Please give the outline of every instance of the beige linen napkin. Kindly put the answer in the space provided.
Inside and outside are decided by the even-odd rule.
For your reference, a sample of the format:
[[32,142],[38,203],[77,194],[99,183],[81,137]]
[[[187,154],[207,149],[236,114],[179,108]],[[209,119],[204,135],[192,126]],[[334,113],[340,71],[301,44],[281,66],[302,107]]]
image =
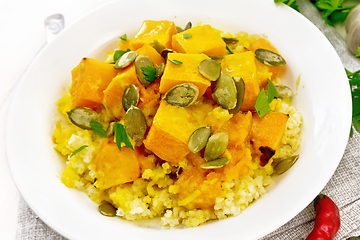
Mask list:
[[[351,236],[360,236],[360,135],[355,132],[353,137],[349,139],[344,155],[336,171],[326,186],[321,192],[329,196],[339,207],[341,219],[341,226],[337,234],[334,239],[336,240],[345,239]],[[360,61],[350,54],[345,43],[335,29],[324,24],[316,8],[314,8],[308,0],[297,0],[302,14],[307,17],[320,29],[333,45],[340,57],[344,65],[348,70],[353,71],[360,70]],[[55,232],[38,218],[34,212],[30,209],[23,199],[20,200],[18,223],[16,238],[18,240],[42,240],[55,239],[64,240],[66,239]],[[313,228],[316,214],[312,203],[290,221],[275,231],[264,237],[262,240],[303,239],[310,233]]]

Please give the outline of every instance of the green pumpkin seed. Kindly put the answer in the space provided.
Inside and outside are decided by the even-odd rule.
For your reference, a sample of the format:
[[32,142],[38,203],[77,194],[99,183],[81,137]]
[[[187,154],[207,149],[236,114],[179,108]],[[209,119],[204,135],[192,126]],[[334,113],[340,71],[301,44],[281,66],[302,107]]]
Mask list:
[[115,122],[110,122],[106,131],[106,136],[107,138],[111,137],[114,133],[114,128]]
[[228,110],[233,109],[236,107],[237,101],[237,91],[235,83],[231,76],[225,73],[221,73],[220,77],[216,82],[214,90],[212,96],[216,103],[223,108]]
[[209,57],[213,60],[222,60],[224,57],[224,55],[209,55]]
[[142,85],[144,85],[146,89],[152,82],[146,80],[146,77],[144,73],[143,72],[142,67],[145,67],[149,65],[152,66],[154,66],[152,61],[150,57],[146,55],[142,54],[141,54],[137,56],[135,60],[135,68],[138,79]]
[[278,97],[283,99],[286,98],[290,98],[292,95],[293,94],[291,89],[289,87],[282,85],[276,85],[275,87],[276,91],[277,89]]
[[83,107],[76,107],[66,112],[69,118],[69,119],[73,124],[83,129],[91,130],[92,128],[90,125],[90,120],[99,121],[100,117],[98,113],[93,110],[89,108]]
[[199,94],[199,90],[197,86],[191,83],[184,83],[175,86],[167,91],[163,99],[164,100],[169,104],[179,107],[185,107],[189,106],[195,102],[196,101]]
[[228,145],[229,139],[228,135],[227,134],[223,132],[220,132],[213,135],[209,138],[205,148],[204,157],[207,162],[210,161],[214,160],[220,157],[225,151]]
[[211,134],[211,128],[209,127],[201,127],[197,129],[196,129],[191,135],[188,142],[188,147],[190,151],[194,153],[198,152],[204,148]]
[[245,94],[245,84],[242,78],[238,77],[233,77],[234,82],[237,90],[237,100],[235,108],[234,108],[230,110],[229,111],[230,114],[235,114],[239,112],[242,106],[244,100]]
[[190,22],[188,22],[185,27],[184,30],[185,31],[191,28],[192,28],[192,23]]
[[273,174],[275,174],[279,175],[285,172],[293,166],[298,159],[299,157],[299,155],[296,155],[289,157],[285,159],[277,160],[274,159],[274,161],[276,164],[273,169]]
[[176,26],[177,32],[179,33],[185,31],[180,27]]
[[126,111],[132,106],[137,106],[139,99],[139,89],[134,85],[128,85],[125,90],[122,99],[122,104],[125,111]]
[[162,50],[160,54],[164,59],[167,59],[168,54],[170,53],[174,53],[175,51],[174,50],[165,48],[165,49]]
[[124,117],[124,125],[126,132],[133,140],[135,138],[139,139],[143,139],[147,128],[147,124],[145,116],[142,111],[138,108],[133,106],[131,106],[126,113]]
[[200,165],[201,168],[206,169],[215,169],[223,167],[229,163],[230,159],[226,157],[222,157],[224,158],[220,158],[212,161],[206,162]]
[[163,74],[165,68],[165,64],[163,63],[161,63],[156,69],[155,77],[156,79],[160,79]]
[[116,216],[116,213],[117,209],[110,203],[106,201],[105,201],[101,203],[98,207],[99,212],[103,215],[105,216],[112,217]]
[[256,49],[254,53],[255,57],[261,62],[266,65],[273,66],[281,66],[286,64],[286,62],[282,56],[278,54],[268,50],[264,49]]
[[163,44],[156,40],[153,40],[150,44],[160,55],[161,53],[165,48],[166,50],[166,48]]
[[221,71],[221,63],[217,61],[208,59],[206,59],[202,61],[199,66],[199,71],[202,76],[211,81],[215,81],[220,77]]
[[222,38],[226,44],[234,44],[238,43],[239,40],[236,38],[232,38],[224,37]]
[[134,62],[135,58],[137,57],[138,53],[134,51],[129,51],[122,55],[116,62],[114,66],[115,69],[120,69],[124,68],[128,66],[133,62]]

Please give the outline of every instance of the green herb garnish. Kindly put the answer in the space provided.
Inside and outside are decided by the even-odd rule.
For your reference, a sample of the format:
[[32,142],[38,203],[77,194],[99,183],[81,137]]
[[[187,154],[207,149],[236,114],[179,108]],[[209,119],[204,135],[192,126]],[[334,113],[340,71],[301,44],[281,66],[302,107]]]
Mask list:
[[87,147],[88,147],[88,145],[84,145],[80,147],[73,152],[70,156],[70,158],[74,156],[74,155],[78,153]]
[[[351,91],[352,99],[352,122],[354,127],[357,132],[360,132],[360,70],[356,71],[357,72],[352,73],[346,69],[345,69],[348,77]],[[353,132],[352,130],[351,133]]]
[[256,101],[255,106],[254,106],[258,114],[259,118],[263,117],[264,116],[271,111],[271,109],[269,105],[268,99],[264,90],[263,88],[258,95]]
[[113,59],[115,63],[121,56],[125,54],[125,53],[130,51],[130,49],[126,49],[128,50],[117,50],[114,52]]
[[176,60],[168,59],[170,62],[176,65],[181,65],[183,62]]
[[297,4],[297,0],[274,0],[275,3],[283,3],[294,9],[299,12],[299,8]]
[[226,50],[231,54],[233,54],[233,52],[226,44]]
[[268,100],[269,105],[273,100],[276,97],[278,97],[278,94],[276,89],[272,82],[268,79],[268,88],[267,92]]
[[134,149],[126,132],[124,125],[120,123],[115,123],[114,125],[115,137],[116,143],[120,151],[121,149],[121,143],[124,143],[125,145],[133,150],[135,150]]
[[90,125],[95,136],[95,137],[97,136],[102,137],[106,137],[106,130],[104,129],[102,124],[94,120],[91,120],[90,123]]
[[183,34],[183,38],[186,39],[191,38],[193,36],[190,34]]
[[357,52],[358,53],[354,56],[359,57],[360,57],[360,47],[358,47]]
[[156,69],[154,66],[148,65],[147,66],[141,67],[143,74],[144,72],[145,78],[146,80],[153,83],[155,81]]
[[348,6],[344,6],[343,4],[344,0],[311,0],[311,1],[315,6],[323,15],[322,17],[325,21],[325,22],[331,26],[334,26],[335,23],[340,23],[344,22],[346,18],[349,13],[355,6],[356,5]]
[[121,40],[128,41],[127,35],[126,34],[122,35],[121,37],[119,37]]
[[270,105],[269,105],[273,100],[276,97],[278,97],[278,94],[276,89],[272,82],[268,79],[268,86],[267,95],[265,92],[264,88],[261,90],[257,97],[256,102],[254,106],[258,114],[259,118],[263,117],[264,116],[271,111]]

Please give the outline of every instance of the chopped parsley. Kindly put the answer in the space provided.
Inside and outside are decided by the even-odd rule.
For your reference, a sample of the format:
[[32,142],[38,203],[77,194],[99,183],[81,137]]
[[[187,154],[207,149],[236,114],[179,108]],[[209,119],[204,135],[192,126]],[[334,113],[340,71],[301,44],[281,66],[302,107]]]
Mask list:
[[358,47],[356,57],[360,57],[360,47]]
[[226,44],[226,50],[231,54],[233,54],[233,52]]
[[276,96],[277,98],[278,96],[278,94],[276,89],[272,82],[268,79],[268,89],[267,93],[268,97],[268,103],[270,104]]
[[255,106],[254,106],[256,110],[259,117],[260,118],[264,116],[271,111],[271,109],[269,105],[268,99],[264,90],[264,88],[263,88],[258,95],[256,101]]
[[275,3],[283,3],[294,9],[299,12],[299,8],[297,4],[297,0],[274,0]]
[[310,0],[315,6],[323,15],[322,17],[325,21],[325,22],[331,26],[334,26],[335,23],[340,23],[344,22],[346,18],[349,13],[355,6],[356,5],[348,6],[344,6],[343,4],[344,0]]
[[190,34],[183,34],[183,38],[186,39],[191,38],[193,36]]
[[127,35],[126,34],[122,35],[121,37],[119,37],[121,40],[128,41]]
[[153,83],[155,81],[156,69],[154,66],[148,65],[147,66],[141,67],[143,74],[145,75],[145,79],[148,81]]
[[[352,122],[354,127],[357,132],[360,132],[360,70],[356,71],[357,72],[352,73],[346,69],[347,77],[348,77],[351,91],[352,99]],[[353,130],[351,127],[351,132],[350,136],[352,136]]]
[[272,82],[268,79],[268,86],[267,95],[265,92],[264,88],[261,90],[257,97],[256,101],[255,106],[254,106],[260,118],[264,116],[271,111],[270,105],[269,105],[273,100],[276,97],[278,97],[278,95],[277,91]]
[[134,150],[134,148],[131,143],[129,138],[126,132],[124,125],[120,123],[115,123],[114,126],[115,136],[115,140],[118,148],[121,150],[121,144],[124,143],[125,145],[133,150]]
[[121,56],[125,54],[125,53],[130,51],[130,49],[126,49],[128,50],[117,50],[114,52],[113,59],[115,63]]
[[74,156],[74,155],[78,153],[87,147],[88,147],[88,145],[84,145],[80,147],[73,152],[70,156],[70,158]]
[[90,123],[90,125],[95,136],[95,137],[97,136],[102,137],[106,137],[106,130],[104,129],[102,124],[94,120],[91,120]]
[[176,65],[182,65],[183,62],[176,60],[168,59],[170,62]]

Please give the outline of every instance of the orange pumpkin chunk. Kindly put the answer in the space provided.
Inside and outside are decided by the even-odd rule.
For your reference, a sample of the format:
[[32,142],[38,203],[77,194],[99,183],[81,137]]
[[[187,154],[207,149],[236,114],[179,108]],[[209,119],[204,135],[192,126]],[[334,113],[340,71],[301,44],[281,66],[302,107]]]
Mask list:
[[183,108],[178,107],[167,104],[165,101],[161,101],[148,134],[144,142],[145,147],[153,152],[157,156],[166,161],[177,163],[181,161],[190,151],[187,146],[189,138],[193,131],[202,126],[205,126],[205,115],[213,108],[212,105],[200,102],[195,105],[189,107]]
[[[267,79],[274,80],[281,70],[282,71],[284,68],[284,66],[274,67],[266,65],[262,63],[256,59],[255,62],[257,70],[257,72],[259,80],[259,84],[262,89],[264,87],[268,84]],[[254,52],[255,50],[260,48],[268,50],[273,52],[278,53],[277,49],[271,45],[271,43],[267,40],[263,38],[259,38],[250,45],[250,50]]]
[[233,76],[241,77],[244,81],[245,85],[245,96],[243,104],[240,111],[253,111],[255,110],[254,106],[256,102],[256,99],[259,93],[259,85],[257,77],[256,67],[255,62],[255,58],[253,52],[249,51],[247,52],[238,53],[227,55],[225,56],[222,62],[222,71],[229,74]]
[[[185,206],[191,208],[197,208],[208,209],[213,207],[215,203],[217,197],[221,196],[221,182],[220,175],[214,172],[202,169],[195,166],[183,170],[183,171],[179,176],[179,178],[176,184],[180,187],[179,196],[179,206]],[[189,161],[204,162],[202,158],[194,154],[189,154],[187,157]]]
[[[206,59],[211,59],[204,54],[192,54],[172,53],[168,53],[168,59],[160,84],[160,93],[165,94],[168,90],[176,85],[183,83],[192,83],[196,85],[199,89],[199,94],[198,99],[204,94],[207,88],[211,85],[210,81],[202,76],[199,72],[198,67],[201,62]],[[177,65],[170,62],[169,59],[173,60],[177,60],[183,63],[181,65]]]
[[[139,105],[150,108],[158,104],[160,96],[158,92],[159,86],[158,82],[153,83],[146,89],[138,80],[137,75],[135,69],[134,62],[131,65],[123,69],[119,70],[119,75],[110,83],[108,87],[104,92],[104,98],[109,108],[112,112],[116,118],[121,119],[125,115],[125,111],[122,105],[122,97],[125,90],[127,86],[131,84],[135,85],[139,88],[140,94],[140,101]],[[164,62],[164,60],[156,50],[151,46],[146,44],[141,48],[137,50],[138,54],[144,54],[149,56],[152,60],[155,66],[157,66]]]
[[230,161],[228,164],[221,168],[217,169],[214,171],[221,175],[223,181],[231,181],[247,175],[249,171],[249,166],[251,165],[252,161],[251,151],[250,149],[245,147],[245,144],[242,144],[242,146],[234,148],[229,148],[228,150],[231,156]]
[[174,22],[168,21],[158,21],[146,20],[148,21],[144,21],[139,31],[132,41],[132,45],[135,50],[141,47],[145,44],[149,44],[154,40],[156,40],[161,43],[167,48],[171,49],[172,48],[171,44],[172,38],[173,35],[177,33],[177,30],[175,25]]
[[97,187],[100,189],[105,189],[124,183],[131,182],[140,177],[140,169],[138,157],[136,152],[127,147],[122,147],[120,152],[116,144],[105,141],[102,145],[99,151],[94,160],[94,163],[96,167],[97,179],[95,185]]
[[252,127],[252,114],[250,111],[246,114],[243,114],[240,112],[234,115],[230,120],[223,124],[223,125],[220,131],[227,133],[229,137],[229,147],[235,147],[243,145],[249,137],[250,131]]
[[[224,55],[226,48],[226,44],[221,37],[219,33],[218,33],[209,25],[202,25],[204,26],[199,26],[191,28],[183,32],[181,32],[173,36],[172,41],[172,46],[174,51],[181,53],[188,53],[192,54],[197,53],[203,53],[209,55]],[[185,33],[185,36],[191,36],[183,38]]]
[[278,147],[286,129],[286,124],[289,117],[287,114],[281,113],[270,112],[259,119],[259,117],[255,112],[253,115],[253,122],[251,131],[250,136],[251,142],[255,153],[259,156],[263,156],[264,152],[261,151],[271,150],[275,153],[275,152]]
[[117,119],[121,119],[125,114],[125,111],[122,104],[122,98],[125,90],[128,85],[135,84],[135,86],[138,82],[137,78],[136,80],[132,75],[129,75],[125,73],[122,74],[117,76],[116,76],[109,85],[104,91],[104,100],[106,101],[107,105]]
[[72,70],[72,83],[70,91],[71,97],[71,107],[86,107],[91,108],[95,110],[101,106],[102,106],[103,96],[103,92],[108,86],[112,79],[117,75],[118,71],[114,69],[113,65],[88,58],[83,58],[79,65]]

